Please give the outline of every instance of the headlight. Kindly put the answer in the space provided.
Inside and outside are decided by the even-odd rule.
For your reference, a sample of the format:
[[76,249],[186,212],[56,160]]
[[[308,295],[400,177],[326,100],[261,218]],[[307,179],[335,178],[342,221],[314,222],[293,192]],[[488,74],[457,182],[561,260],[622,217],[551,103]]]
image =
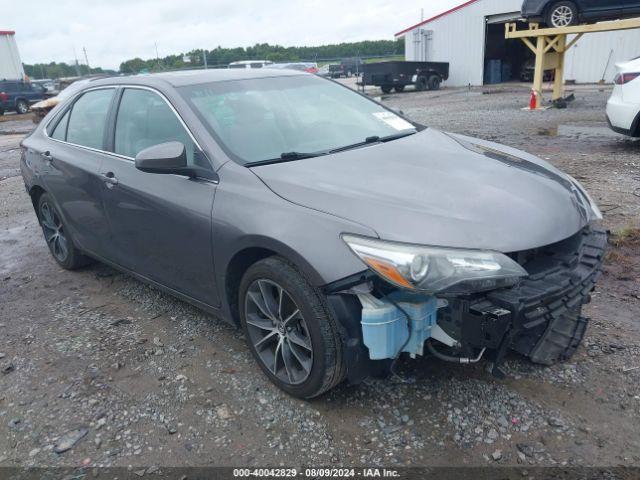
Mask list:
[[591,210],[591,215],[588,221],[595,220],[602,220],[603,216],[598,206],[583,186],[574,178],[570,175],[566,174],[567,176],[580,193],[587,201]]
[[430,293],[464,294],[512,286],[518,283],[519,279],[529,274],[517,263],[500,252],[422,246],[389,242],[366,237],[344,234],[342,238],[356,255],[370,268],[381,277],[398,287]]

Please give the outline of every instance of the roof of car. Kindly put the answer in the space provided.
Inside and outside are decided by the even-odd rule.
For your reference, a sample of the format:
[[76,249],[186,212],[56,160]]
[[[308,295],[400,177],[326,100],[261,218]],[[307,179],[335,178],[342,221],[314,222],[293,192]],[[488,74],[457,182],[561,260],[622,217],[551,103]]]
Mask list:
[[152,86],[161,83],[167,84],[177,87],[200,84],[204,83],[241,80],[274,77],[302,75],[309,75],[303,72],[288,71],[285,73],[281,70],[265,68],[256,69],[223,69],[189,70],[179,71],[116,77],[111,77],[97,81],[91,86],[103,84],[125,84],[148,85]]

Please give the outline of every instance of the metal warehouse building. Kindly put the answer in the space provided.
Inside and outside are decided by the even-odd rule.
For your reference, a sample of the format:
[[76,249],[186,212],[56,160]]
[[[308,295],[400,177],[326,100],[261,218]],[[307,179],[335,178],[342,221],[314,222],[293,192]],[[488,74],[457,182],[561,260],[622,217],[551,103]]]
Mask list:
[[[450,61],[450,77],[446,84],[450,86],[481,85],[498,81],[518,80],[524,66],[533,60],[533,53],[519,40],[505,40],[505,24],[520,17],[522,0],[470,0],[450,10],[397,33],[396,37],[405,39],[405,58],[410,61]],[[565,79],[583,83],[597,82],[603,78],[610,83],[615,75],[615,63],[625,61],[640,56],[640,29],[587,34],[566,54]]]
[[24,78],[24,72],[17,46],[15,40],[15,31],[0,30],[0,79],[10,79],[12,80]]

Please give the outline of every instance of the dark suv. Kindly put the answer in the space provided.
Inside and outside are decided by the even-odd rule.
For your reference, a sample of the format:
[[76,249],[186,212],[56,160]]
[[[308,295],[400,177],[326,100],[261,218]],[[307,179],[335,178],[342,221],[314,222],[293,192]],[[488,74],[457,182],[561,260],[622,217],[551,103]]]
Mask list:
[[578,24],[581,21],[591,21],[591,22],[616,19],[626,17],[640,16],[640,0],[564,0],[560,1],[554,0],[525,0],[522,7],[522,16],[531,21],[543,21],[550,27],[559,28]]
[[0,115],[3,115],[6,110],[14,110],[18,113],[23,114],[28,112],[30,104],[43,100],[47,97],[45,88],[39,85],[17,80],[0,80]]

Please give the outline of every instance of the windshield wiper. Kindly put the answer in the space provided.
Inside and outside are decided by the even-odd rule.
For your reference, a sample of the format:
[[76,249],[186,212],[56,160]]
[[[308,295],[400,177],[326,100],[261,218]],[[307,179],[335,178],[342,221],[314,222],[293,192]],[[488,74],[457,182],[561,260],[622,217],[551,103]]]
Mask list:
[[367,137],[364,141],[341,147],[336,148],[329,151],[329,153],[336,153],[358,148],[366,146],[372,144],[380,143],[384,143],[401,138],[412,135],[417,133],[415,130],[410,132],[404,132],[381,137],[379,136],[375,136]]
[[255,166],[272,164],[305,159],[318,157],[321,156],[326,155],[330,152],[325,151],[317,152],[297,152],[286,152],[281,154],[280,157],[252,162],[245,164],[248,166]]
[[273,164],[318,157],[363,147],[368,145],[387,142],[415,134],[416,131],[409,131],[381,137],[375,136],[367,137],[364,141],[345,146],[323,151],[313,152],[297,152],[295,151],[282,153],[280,157],[252,162],[245,164],[250,167],[256,166]]

